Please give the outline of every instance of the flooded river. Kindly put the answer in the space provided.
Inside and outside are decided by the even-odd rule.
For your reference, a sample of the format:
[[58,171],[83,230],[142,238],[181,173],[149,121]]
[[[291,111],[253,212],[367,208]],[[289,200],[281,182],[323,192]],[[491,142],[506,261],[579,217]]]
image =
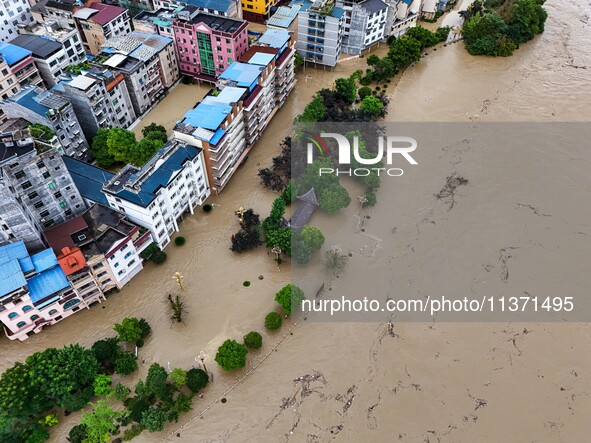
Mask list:
[[[207,365],[214,375],[214,382],[194,404],[195,409],[159,434],[143,433],[135,442],[155,442],[167,437],[178,442],[311,442],[340,441],[465,442],[586,441],[591,430],[587,416],[591,406],[591,329],[588,324],[397,324],[391,335],[383,323],[288,323],[279,334],[264,333],[264,349],[249,356],[250,368],[293,326],[291,332],[271,356],[228,395],[226,404],[218,403],[193,422],[185,424],[233,385],[246,371],[222,374],[213,360],[217,347],[227,338],[239,339],[250,330],[263,331],[263,315],[275,308],[274,293],[291,278],[288,264],[279,271],[263,249],[248,255],[235,255],[229,251],[230,235],[239,228],[233,213],[239,206],[251,207],[265,217],[275,195],[260,188],[255,172],[275,154],[292,121],[318,89],[329,85],[334,79],[366,67],[364,58],[341,63],[334,71],[310,70],[299,73],[296,88],[222,195],[211,199],[215,211],[188,216],[180,226],[187,245],[167,248],[168,260],[160,267],[148,263],[141,275],[98,307],[79,313],[23,343],[0,339],[2,369],[40,349],[77,342],[90,346],[97,338],[113,335],[112,325],[127,316],[145,317],[153,327],[153,335],[140,351],[140,377],[151,363],[189,368],[201,350],[210,355]],[[437,49],[405,73],[395,87],[391,87],[389,121],[588,121],[591,110],[591,34],[589,30],[590,5],[587,0],[547,1],[549,17],[544,34],[506,59],[471,58],[459,44]],[[411,270],[416,262],[445,261],[449,241],[438,241],[446,232],[457,233],[458,248],[466,250],[466,242],[483,224],[503,224],[503,219],[491,220],[495,212],[473,210],[484,198],[493,208],[514,191],[515,183],[498,183],[497,194],[487,193],[484,183],[475,187],[451,213],[434,214],[434,225],[443,230],[409,237],[408,242],[421,255],[384,253],[397,273],[435,287],[434,276]],[[144,120],[171,127],[209,88],[180,85]],[[526,224],[539,232],[538,241],[577,246],[571,234],[559,228],[573,222],[565,217],[531,217]],[[164,301],[166,294],[177,291],[171,275],[178,270],[185,276],[186,324],[171,324]],[[425,161],[438,159],[445,169],[436,172],[439,176],[481,164],[477,150],[460,158],[433,153],[424,155]],[[578,158],[579,167],[561,171],[564,176],[578,175],[565,183],[557,182],[556,201],[588,173],[589,155]],[[402,231],[420,222],[419,213],[396,214],[395,221]],[[417,195],[431,195],[441,189],[436,177],[416,186]],[[524,186],[519,197],[529,204],[545,201],[533,186]],[[62,442],[77,418],[72,416],[53,435],[53,441]],[[345,226],[351,223],[357,209],[353,206],[338,216]],[[580,243],[591,237],[589,224],[578,227]],[[528,243],[528,232],[517,232],[513,240]],[[311,223],[323,226],[326,217],[316,214]],[[378,197],[395,191],[384,184]],[[561,208],[554,201],[546,200],[549,210]],[[462,262],[469,274],[471,260],[469,255]],[[576,263],[560,263],[562,273]],[[377,203],[376,218],[387,209]],[[528,263],[521,263],[516,272],[526,272]],[[539,271],[550,274],[559,270],[548,267]],[[590,202],[591,191],[587,186],[585,197]],[[499,236],[514,234],[500,230]]]

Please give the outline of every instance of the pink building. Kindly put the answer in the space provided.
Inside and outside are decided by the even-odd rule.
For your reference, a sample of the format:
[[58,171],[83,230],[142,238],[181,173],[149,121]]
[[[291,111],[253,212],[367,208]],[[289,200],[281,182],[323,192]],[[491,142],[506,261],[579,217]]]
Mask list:
[[196,12],[188,15],[178,14],[173,23],[174,38],[179,60],[179,67],[182,74],[206,81],[215,82],[216,78],[233,62],[240,58],[248,49],[247,22],[242,20],[232,19],[220,16]]

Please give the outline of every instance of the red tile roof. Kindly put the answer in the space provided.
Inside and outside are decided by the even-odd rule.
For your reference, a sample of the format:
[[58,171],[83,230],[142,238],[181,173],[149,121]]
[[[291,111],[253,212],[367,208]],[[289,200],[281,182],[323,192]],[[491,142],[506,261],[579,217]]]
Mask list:
[[93,15],[90,19],[95,22],[101,25],[105,25],[127,10],[117,6],[104,4],[100,3],[94,3],[88,6],[92,9],[100,11]]
[[77,217],[69,220],[51,229],[44,231],[44,235],[48,244],[55,252],[56,256],[60,255],[64,247],[68,247],[72,249],[77,248],[70,235],[74,233],[88,228],[88,225],[82,216]]

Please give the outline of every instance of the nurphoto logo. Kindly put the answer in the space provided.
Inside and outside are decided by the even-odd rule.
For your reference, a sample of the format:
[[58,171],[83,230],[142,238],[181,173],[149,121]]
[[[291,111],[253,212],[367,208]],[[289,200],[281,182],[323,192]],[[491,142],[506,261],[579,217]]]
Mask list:
[[[349,140],[346,136],[338,133],[322,133],[318,135],[307,132],[307,164],[313,163],[315,147],[321,156],[330,157],[330,151],[324,139],[329,138],[336,140],[338,148],[336,159],[339,166],[351,165],[351,154],[352,152],[355,164],[371,166],[375,167],[327,168],[319,168],[319,175],[334,175],[367,176],[373,173],[380,175],[384,173],[390,176],[403,176],[404,170],[398,167],[391,167],[394,163],[395,155],[401,155],[410,165],[418,165],[417,161],[409,154],[417,149],[417,142],[414,138],[401,136],[378,136],[378,143],[377,154],[369,153],[373,158],[367,156],[361,156],[359,146],[359,136],[353,136],[353,150]],[[382,164],[385,156],[387,168]]]

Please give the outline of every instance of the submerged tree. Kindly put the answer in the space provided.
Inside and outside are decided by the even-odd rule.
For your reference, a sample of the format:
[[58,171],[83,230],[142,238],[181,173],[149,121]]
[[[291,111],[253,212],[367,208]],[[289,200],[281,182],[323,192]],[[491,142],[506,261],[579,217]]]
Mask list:
[[333,246],[330,250],[326,251],[325,255],[324,264],[326,271],[332,271],[335,276],[344,270],[348,261],[348,256],[342,252],[341,248],[337,246]]
[[179,323],[183,322],[182,318],[184,311],[184,303],[178,294],[173,298],[172,294],[169,294],[167,298],[168,299],[170,308],[172,312],[170,319],[174,322],[175,321]]

